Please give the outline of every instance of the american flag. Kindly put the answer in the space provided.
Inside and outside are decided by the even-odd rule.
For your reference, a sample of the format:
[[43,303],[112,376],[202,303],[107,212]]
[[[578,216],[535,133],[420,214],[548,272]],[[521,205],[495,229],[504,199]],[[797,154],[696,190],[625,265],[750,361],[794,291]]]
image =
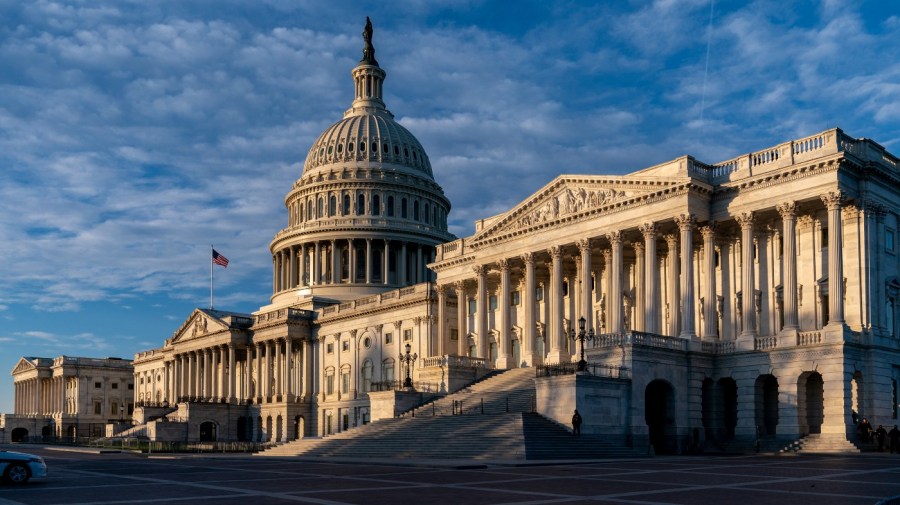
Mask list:
[[227,268],[229,261],[227,258],[219,253],[214,249],[212,251],[212,262],[225,268]]

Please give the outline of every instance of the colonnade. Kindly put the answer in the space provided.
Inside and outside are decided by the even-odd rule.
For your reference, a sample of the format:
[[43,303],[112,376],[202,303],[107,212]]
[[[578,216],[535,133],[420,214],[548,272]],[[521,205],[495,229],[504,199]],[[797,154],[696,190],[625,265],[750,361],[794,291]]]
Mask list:
[[349,238],[315,242],[293,245],[277,251],[273,255],[273,292],[277,293],[299,287],[341,283],[395,285],[403,286],[431,280],[433,275],[426,265],[434,259],[435,250],[433,246],[413,242],[371,238],[359,239]]
[[[67,387],[75,388],[78,380],[72,377],[54,376],[53,377],[35,378],[14,382],[14,413],[25,415],[60,415],[66,413],[75,413],[76,405],[72,404],[67,393]],[[77,399],[77,394],[73,393]]]
[[[467,337],[473,337],[476,357],[495,359],[498,367],[511,366],[511,338],[519,339],[522,361],[528,364],[568,362],[571,358],[566,338],[580,316],[586,319],[586,329],[601,334],[615,334],[632,330],[692,340],[720,340],[724,301],[732,298],[716,286],[720,249],[726,245],[740,251],[740,269],[737,310],[740,331],[733,337],[752,339],[759,336],[758,318],[760,309],[757,290],[755,228],[760,211],[737,214],[734,219],[741,232],[737,241],[714,222],[699,224],[692,214],[681,214],[669,222],[648,222],[631,229],[617,230],[508,257],[472,266],[473,276],[438,285],[438,314],[445,314],[447,298],[454,293],[458,301],[457,327],[460,335],[455,349],[450,349],[447,324],[439,317],[439,352],[469,355]],[[780,256],[783,291],[783,325],[774,332],[799,332],[796,235],[797,203],[786,202],[776,206],[786,247]],[[828,216],[828,326],[844,326],[842,253],[841,192],[832,192],[822,197]],[[511,297],[521,292],[522,311],[516,318],[519,334],[513,335],[510,313]],[[497,355],[488,356],[488,335],[495,336]],[[536,355],[537,339],[544,336],[546,346],[543,357]],[[497,296],[497,312],[490,314],[488,299]],[[625,244],[634,249],[626,266]],[[469,314],[468,300],[475,299],[475,313]],[[520,276],[515,285],[509,278],[512,269]],[[657,248],[660,234],[666,244],[664,251]],[[539,335],[539,320],[546,323],[544,335]],[[694,242],[695,230],[702,236],[699,245]],[[723,268],[720,277],[728,277]],[[661,234],[660,229],[673,231]]]

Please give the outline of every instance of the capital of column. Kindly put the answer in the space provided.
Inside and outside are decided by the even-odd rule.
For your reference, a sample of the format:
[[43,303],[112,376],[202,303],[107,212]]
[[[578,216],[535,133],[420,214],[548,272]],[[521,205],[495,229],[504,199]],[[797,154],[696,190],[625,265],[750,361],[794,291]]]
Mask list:
[[826,194],[821,196],[821,199],[829,211],[830,210],[836,210],[840,209],[842,201],[845,197],[844,193],[838,190],[839,191],[831,191]]
[[678,240],[678,236],[674,234],[667,234],[663,237],[667,244],[667,246],[670,251],[674,250],[677,246]]
[[641,255],[639,254],[643,254],[644,248],[644,243],[639,241],[633,241],[635,242],[631,242],[631,245],[634,249],[636,254]]
[[465,285],[465,281],[457,281],[454,283],[454,287],[458,295],[462,295],[464,294],[466,289]]
[[535,264],[534,254],[530,252],[526,252],[521,255],[521,258],[526,265],[527,266],[532,266],[532,268]]
[[506,272],[508,272],[510,267],[509,260],[505,259],[502,259],[498,261],[498,266],[501,272],[501,273]]
[[735,218],[739,225],[742,230],[744,230],[752,228],[754,221],[754,214],[751,210],[751,212],[746,212],[736,215]]
[[675,222],[677,225],[680,231],[684,231],[692,229],[696,222],[696,217],[692,214],[681,214],[674,217]]
[[658,231],[656,224],[651,222],[641,224],[638,228],[641,233],[645,239],[650,239],[655,238]]
[[590,251],[591,245],[591,240],[587,238],[581,239],[576,243],[579,251],[582,255]]
[[349,332],[352,339],[355,339],[357,335],[358,331],[357,329],[350,329]]
[[609,249],[603,249],[602,251],[601,249],[601,254],[604,259],[604,261],[607,265],[611,261],[612,251]]
[[380,335],[382,332],[383,328],[383,324],[376,324],[374,327],[376,333]]
[[435,288],[436,292],[440,296],[446,295],[449,291],[451,287],[447,284],[437,284]]
[[483,277],[485,275],[486,271],[485,267],[482,265],[476,265],[471,268],[473,268],[473,272],[479,277]]
[[718,227],[715,222],[711,222],[706,225],[699,228],[700,233],[704,240],[713,240],[715,236]]
[[393,325],[396,331],[400,331],[401,329],[402,324],[402,320],[399,320],[395,322],[394,321]]
[[609,232],[606,236],[610,243],[616,245],[620,245],[623,241],[623,236],[622,232],[617,230],[618,231],[613,231]]
[[555,245],[550,247],[547,251],[553,260],[557,260],[561,259],[562,251],[560,246]]
[[777,205],[776,208],[784,221],[796,219],[798,210],[797,204],[793,201],[789,201]]

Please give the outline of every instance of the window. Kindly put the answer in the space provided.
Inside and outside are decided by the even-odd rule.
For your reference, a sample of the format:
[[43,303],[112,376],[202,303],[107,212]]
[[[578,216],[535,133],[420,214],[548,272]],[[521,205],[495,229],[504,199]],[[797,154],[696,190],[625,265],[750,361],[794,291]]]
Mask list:
[[393,360],[386,360],[383,365],[383,381],[389,382],[394,380],[394,364]]
[[384,335],[385,344],[391,344],[393,340],[392,335],[393,334],[389,332]]
[[493,311],[497,310],[498,304],[498,300],[496,295],[491,295],[489,298],[489,310]]
[[345,216],[350,214],[350,197],[348,194],[344,194],[342,200],[342,215],[346,215]]
[[120,384],[117,383],[112,383],[111,386],[112,389],[118,389],[118,385]]
[[118,404],[116,401],[112,401],[111,404],[111,415],[115,416],[118,412],[119,408]]
[[535,300],[539,302],[543,300],[543,287],[537,287],[535,293]]
[[362,372],[362,377],[363,381],[362,388],[363,392],[369,392],[371,389],[371,384],[373,372],[373,366],[371,360],[366,360],[363,365]]
[[361,193],[359,193],[357,199],[357,210],[356,214],[359,215],[364,215],[365,213],[365,195]]
[[826,228],[822,228],[820,238],[821,236],[821,243],[819,247],[824,248],[828,247],[828,229]]
[[343,370],[341,376],[341,392],[344,394],[349,394],[350,386],[350,374],[349,370]]
[[342,340],[342,351],[345,352],[349,351],[350,347],[349,341],[348,340],[344,340],[343,342]]
[[411,341],[412,339],[412,329],[405,329],[403,332],[403,340],[406,341]]
[[377,195],[373,195],[372,206],[372,214],[376,216],[380,215],[381,213],[380,204],[381,206],[380,197],[380,196],[376,194]]
[[408,218],[407,200],[405,197],[401,199],[401,218],[405,218],[404,219]]
[[890,253],[895,253],[895,231],[890,228],[885,228],[885,250]]
[[336,210],[336,198],[333,194],[329,198],[328,216],[335,216],[337,211]]
[[475,314],[477,310],[477,304],[475,299],[469,299],[468,302],[468,310],[469,314]]
[[567,281],[564,281],[562,284],[562,296],[564,296],[564,297],[569,295],[569,289],[568,291],[569,285]]
[[320,196],[317,201],[317,206],[316,217],[319,218],[324,217],[324,201]]
[[326,395],[330,395],[334,394],[334,375],[332,374],[333,375],[328,375],[325,377],[326,381]]
[[102,402],[100,401],[94,401],[94,414],[97,415],[101,415],[102,413]]
[[458,340],[459,336],[459,333],[457,329],[451,329],[450,332],[450,339],[453,340]]
[[413,201],[413,218],[416,222],[420,220],[420,205],[418,200]]
[[387,201],[387,205],[386,212],[388,217],[393,217],[394,215],[394,197],[392,196],[388,196]]
[[95,389],[101,389],[102,387],[102,382],[95,382],[94,385]]
[[334,347],[333,343],[330,343],[326,344],[326,351],[328,354],[332,354],[334,351]]
[[519,291],[513,291],[510,293],[510,297],[511,305],[514,306],[518,306],[520,303],[520,295]]

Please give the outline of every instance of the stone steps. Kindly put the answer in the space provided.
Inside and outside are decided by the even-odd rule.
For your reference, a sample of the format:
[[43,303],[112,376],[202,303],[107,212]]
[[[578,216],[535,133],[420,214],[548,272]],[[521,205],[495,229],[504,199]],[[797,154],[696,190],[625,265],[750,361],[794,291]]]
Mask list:
[[803,454],[820,453],[827,454],[840,453],[844,454],[851,453],[858,453],[862,452],[860,447],[854,443],[849,441],[843,435],[829,435],[811,434],[794,441],[781,449],[780,453],[805,453]]

